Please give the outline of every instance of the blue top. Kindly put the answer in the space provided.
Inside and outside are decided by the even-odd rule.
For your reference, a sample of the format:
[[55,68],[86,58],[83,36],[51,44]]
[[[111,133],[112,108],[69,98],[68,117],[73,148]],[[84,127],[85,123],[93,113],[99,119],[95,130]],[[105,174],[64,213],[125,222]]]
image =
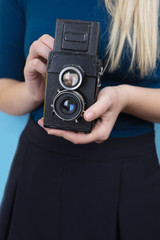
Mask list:
[[[71,19],[77,19],[89,21],[99,21],[101,25],[101,32],[99,52],[100,58],[104,60],[105,49],[108,41],[108,30],[110,19],[111,19],[105,8],[104,0],[82,0],[78,2],[74,0],[27,0],[0,0],[0,78],[11,78],[24,81],[23,71],[25,63],[31,44],[43,34],[48,34],[54,37],[56,18]],[[160,88],[160,62],[157,63],[157,68],[153,74],[142,79],[137,71],[134,74],[128,73],[128,68],[129,64],[128,57],[129,54],[124,51],[123,58],[121,62],[121,67],[113,73],[110,74],[106,72],[102,80],[102,87],[109,86],[113,86],[121,84],[128,84],[136,86],[140,86],[150,88]],[[148,122],[137,118],[130,115],[121,113],[118,118],[114,127],[111,133],[111,137],[118,137],[133,136],[153,131],[153,123]],[[37,121],[43,116],[43,105],[31,113],[35,121]]]

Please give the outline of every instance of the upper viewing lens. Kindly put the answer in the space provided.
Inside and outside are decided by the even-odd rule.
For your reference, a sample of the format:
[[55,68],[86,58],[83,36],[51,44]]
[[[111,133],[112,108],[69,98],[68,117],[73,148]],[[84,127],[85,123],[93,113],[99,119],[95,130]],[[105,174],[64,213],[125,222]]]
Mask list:
[[72,66],[68,66],[64,68],[63,68],[59,75],[59,81],[62,87],[67,90],[74,90],[80,87],[81,83],[82,83],[83,75],[82,76],[83,71],[81,72],[78,67]]
[[72,87],[76,86],[79,82],[79,77],[77,73],[71,70],[66,72],[63,74],[62,80],[63,84],[67,87]]

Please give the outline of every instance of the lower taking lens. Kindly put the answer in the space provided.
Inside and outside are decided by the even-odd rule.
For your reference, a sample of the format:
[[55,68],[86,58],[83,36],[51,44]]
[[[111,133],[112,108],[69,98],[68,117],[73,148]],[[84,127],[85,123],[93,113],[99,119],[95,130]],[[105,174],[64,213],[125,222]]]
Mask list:
[[75,109],[75,105],[73,101],[71,100],[65,100],[64,102],[63,100],[61,107],[62,107],[62,111],[64,112],[63,110],[65,110],[66,113],[67,110],[68,113],[72,113]]
[[53,100],[53,108],[54,112],[57,116],[59,118],[65,121],[71,121],[75,120],[80,117],[84,110],[84,100],[81,94],[75,91],[71,91],[63,90],[57,93],[57,94]]

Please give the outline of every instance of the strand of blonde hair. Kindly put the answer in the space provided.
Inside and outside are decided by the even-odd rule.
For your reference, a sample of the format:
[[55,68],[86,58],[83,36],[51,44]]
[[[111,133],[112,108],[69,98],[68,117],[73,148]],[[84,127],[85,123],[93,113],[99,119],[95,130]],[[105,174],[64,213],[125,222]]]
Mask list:
[[119,67],[121,58],[125,43],[127,42],[132,54],[130,66],[130,70],[134,70],[133,69],[135,65],[140,69],[141,76],[147,75],[156,68],[156,63],[158,55],[158,49],[159,35],[158,28],[159,6],[159,0],[105,0],[107,10],[111,14],[112,18],[110,29],[110,37],[107,49],[107,53],[108,59],[106,65],[111,72]]

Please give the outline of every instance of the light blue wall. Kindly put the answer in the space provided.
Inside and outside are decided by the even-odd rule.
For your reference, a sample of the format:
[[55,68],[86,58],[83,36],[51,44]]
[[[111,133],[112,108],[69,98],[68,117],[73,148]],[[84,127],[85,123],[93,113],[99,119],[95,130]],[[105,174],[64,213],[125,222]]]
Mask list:
[[[15,152],[19,136],[21,132],[25,126],[28,118],[28,115],[27,115],[20,117],[16,117],[10,116],[1,112],[0,113],[0,201],[1,203],[2,196],[7,178],[9,169],[13,156]],[[160,160],[160,125],[156,124],[155,129],[156,127],[156,136],[157,150],[159,158]]]
[[17,117],[10,116],[1,112],[0,113],[0,203],[1,201],[4,189],[5,184],[7,179],[8,173],[11,163],[14,154],[16,149],[19,136],[21,132],[25,126],[28,118],[28,115]]
[[160,124],[155,124],[156,136],[156,140],[157,152],[159,159],[159,163],[160,161]]

